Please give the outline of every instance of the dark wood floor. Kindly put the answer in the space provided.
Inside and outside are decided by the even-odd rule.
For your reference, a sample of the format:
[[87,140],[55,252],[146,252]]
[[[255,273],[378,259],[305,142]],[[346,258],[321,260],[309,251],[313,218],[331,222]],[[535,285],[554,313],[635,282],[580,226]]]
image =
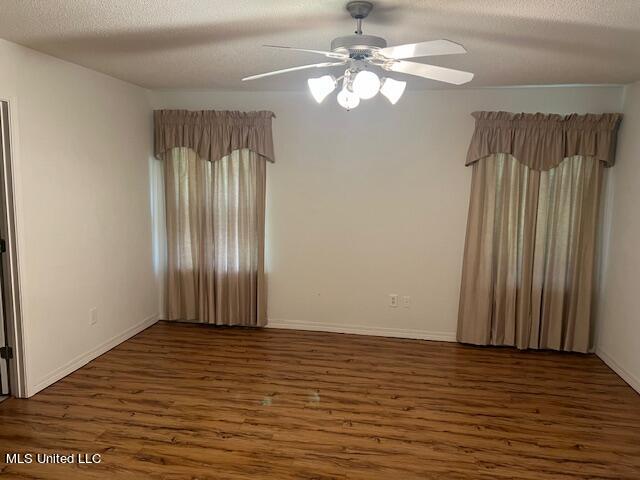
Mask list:
[[[160,322],[28,400],[11,399],[0,404],[0,476],[8,478],[87,479],[91,478],[244,479],[547,479],[640,479],[640,397],[595,356],[542,352],[524,353],[509,349],[478,348],[446,343],[294,331],[226,329]],[[39,453],[101,453],[103,462],[97,465],[5,465],[4,454],[10,451]]]

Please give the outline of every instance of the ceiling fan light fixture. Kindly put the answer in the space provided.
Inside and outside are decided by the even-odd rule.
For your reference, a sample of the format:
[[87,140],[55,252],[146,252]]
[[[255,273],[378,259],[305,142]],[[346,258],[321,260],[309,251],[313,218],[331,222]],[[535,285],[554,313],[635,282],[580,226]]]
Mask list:
[[355,93],[351,91],[345,86],[337,95],[337,100],[338,104],[347,110],[350,110],[357,107],[360,102],[360,97]]
[[331,75],[325,75],[320,77],[308,79],[308,85],[311,93],[316,102],[320,104],[331,93],[335,90],[337,82],[335,78]]
[[406,86],[406,81],[398,81],[391,78],[383,78],[381,84],[380,93],[386,97],[392,105],[396,104],[402,96],[405,90]]
[[367,70],[363,70],[357,73],[353,81],[352,89],[359,97],[359,98],[364,100],[372,98],[377,94],[380,89],[381,83],[379,77],[373,72]]
[[444,39],[426,41],[389,47],[384,38],[362,33],[362,23],[374,6],[371,1],[354,0],[348,2],[346,7],[352,18],[356,20],[356,30],[354,34],[336,38],[331,42],[330,51],[277,45],[263,45],[268,48],[281,49],[325,56],[324,62],[296,66],[249,76],[242,79],[244,81],[252,80],[304,70],[342,66],[346,69],[343,76],[336,78],[326,75],[308,80],[310,90],[317,103],[321,103],[333,91],[338,88],[338,83],[342,80],[342,87],[338,95],[338,103],[348,110],[357,107],[360,101],[372,98],[380,91],[394,106],[399,100],[406,89],[406,82],[381,78],[370,69],[399,73],[455,85],[461,85],[471,81],[474,77],[473,73],[440,66],[410,61],[405,59],[445,55],[464,54],[468,51],[460,44]]

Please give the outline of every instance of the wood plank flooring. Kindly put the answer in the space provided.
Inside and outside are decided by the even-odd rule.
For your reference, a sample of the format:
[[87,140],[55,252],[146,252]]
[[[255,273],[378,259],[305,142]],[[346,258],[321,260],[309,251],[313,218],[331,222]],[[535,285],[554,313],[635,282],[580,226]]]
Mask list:
[[[0,405],[0,474],[3,478],[90,479],[487,479],[640,479],[640,397],[595,356],[474,347],[445,343],[298,331],[216,328],[197,325],[158,323],[30,399],[9,399]],[[31,464],[25,465],[5,464],[6,452],[39,453],[100,453],[102,462],[94,465]]]

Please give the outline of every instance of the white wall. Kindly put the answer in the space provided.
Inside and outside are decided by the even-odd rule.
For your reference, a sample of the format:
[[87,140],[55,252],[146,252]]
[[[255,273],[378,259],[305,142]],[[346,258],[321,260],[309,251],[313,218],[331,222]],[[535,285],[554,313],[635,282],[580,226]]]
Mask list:
[[[0,40],[0,97],[10,99],[13,119],[15,188],[28,393],[33,394],[154,321],[157,314],[157,293],[152,266],[149,200],[148,158],[151,151],[151,115],[146,92],[142,89],[76,65]],[[89,310],[97,307],[98,324],[90,325]]]
[[[245,110],[267,109],[275,111],[274,132],[277,159],[268,172],[267,253],[269,325],[276,326],[454,340],[455,336],[462,255],[465,234],[471,171],[463,165],[474,124],[470,113],[475,110],[500,110],[533,112],[578,113],[620,111],[622,89],[618,87],[565,87],[561,88],[526,88],[468,89],[410,92],[393,108],[382,98],[363,103],[350,113],[337,106],[332,96],[318,107],[307,93],[268,93],[157,91],[149,94],[153,108],[222,109]],[[389,293],[411,296],[411,308],[388,308]]]
[[611,228],[608,246],[609,251],[604,279],[604,295],[600,317],[597,354],[602,358],[635,389],[640,392],[640,293],[638,275],[640,271],[640,216],[638,208],[640,198],[640,82],[625,87],[624,94],[623,120],[619,137],[617,159],[615,167],[611,169],[611,184],[613,188],[613,200],[611,204]]

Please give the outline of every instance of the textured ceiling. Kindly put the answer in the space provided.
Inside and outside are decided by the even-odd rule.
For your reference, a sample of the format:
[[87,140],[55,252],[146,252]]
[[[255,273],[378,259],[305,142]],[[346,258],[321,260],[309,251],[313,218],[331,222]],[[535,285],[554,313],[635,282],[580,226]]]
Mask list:
[[[327,0],[0,0],[0,37],[149,88],[194,88],[265,90],[293,90],[305,88],[308,71],[243,83],[239,80],[245,75],[325,60],[310,54],[262,49],[261,44],[281,44],[316,49],[328,49],[331,38],[352,33],[355,25],[344,9],[345,1]],[[385,37],[390,45],[442,38],[462,43],[470,52],[466,55],[430,58],[428,62],[475,72],[476,76],[470,85],[481,86],[590,83],[629,83],[640,79],[640,0],[400,0],[374,2],[376,6],[364,25],[364,32]],[[433,88],[442,84],[416,78],[410,88]]]

